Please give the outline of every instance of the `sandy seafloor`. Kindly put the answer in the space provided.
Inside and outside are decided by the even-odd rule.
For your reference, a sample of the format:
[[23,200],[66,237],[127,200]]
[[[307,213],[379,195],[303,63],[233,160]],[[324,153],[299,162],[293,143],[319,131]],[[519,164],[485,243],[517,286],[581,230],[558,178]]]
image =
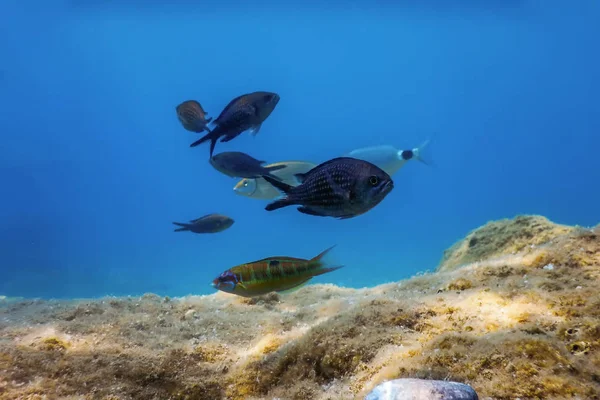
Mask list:
[[272,295],[250,300],[220,292],[213,295],[166,299],[152,294],[136,297],[59,301],[1,298],[0,303],[0,399],[307,399],[324,400],[361,399],[378,384],[386,380],[401,377],[448,379],[472,385],[481,399],[600,399],[600,227],[586,228],[557,225],[539,216],[519,216],[514,219],[491,222],[473,231],[446,251],[436,272],[370,288],[350,289],[327,285],[310,285],[288,295]]

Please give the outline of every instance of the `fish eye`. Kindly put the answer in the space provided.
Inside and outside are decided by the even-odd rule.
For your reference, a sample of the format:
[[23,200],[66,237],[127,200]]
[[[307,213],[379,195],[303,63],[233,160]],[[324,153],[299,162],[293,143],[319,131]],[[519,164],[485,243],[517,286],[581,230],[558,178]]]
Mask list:
[[376,186],[379,182],[379,178],[376,176],[374,175],[369,178],[369,182],[372,186]]
[[245,181],[243,185],[244,187],[248,187],[249,183],[248,181]]

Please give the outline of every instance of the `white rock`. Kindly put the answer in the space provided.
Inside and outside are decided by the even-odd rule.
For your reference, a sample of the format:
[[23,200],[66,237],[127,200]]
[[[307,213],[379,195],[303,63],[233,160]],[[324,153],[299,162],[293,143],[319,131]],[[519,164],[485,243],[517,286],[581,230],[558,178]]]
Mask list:
[[405,379],[398,379],[385,382],[379,385],[366,396],[364,400],[477,400],[479,399],[475,391],[468,385],[460,383],[447,381],[418,379],[407,378]]

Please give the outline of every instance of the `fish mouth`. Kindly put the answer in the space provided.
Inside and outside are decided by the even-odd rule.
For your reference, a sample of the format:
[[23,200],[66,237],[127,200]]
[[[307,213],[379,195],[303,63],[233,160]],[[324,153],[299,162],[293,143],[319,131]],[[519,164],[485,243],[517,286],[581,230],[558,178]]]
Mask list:
[[[251,181],[248,178],[244,178],[236,184],[233,188],[234,192],[238,194],[246,196],[250,196],[254,194],[257,189],[257,188],[256,184],[252,185],[250,185]],[[248,186],[245,185],[245,183],[248,183]],[[251,188],[249,187],[252,186]]]
[[277,105],[280,100],[280,96],[276,94],[275,93],[272,97],[271,102],[271,107],[273,107],[273,108]]
[[394,188],[394,185],[392,180],[388,180],[382,187],[382,192],[388,193],[389,192]]
[[237,193],[244,193],[244,186],[243,182],[239,181],[233,188],[233,190]]

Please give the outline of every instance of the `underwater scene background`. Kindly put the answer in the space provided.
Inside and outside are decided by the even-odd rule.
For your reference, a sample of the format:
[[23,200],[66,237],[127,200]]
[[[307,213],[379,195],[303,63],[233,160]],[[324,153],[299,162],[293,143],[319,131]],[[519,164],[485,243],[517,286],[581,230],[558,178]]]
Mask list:
[[[239,2],[235,1],[115,2],[83,1],[43,2],[7,0],[0,7],[0,94],[0,177],[3,189],[0,199],[0,295],[63,298],[152,293],[171,296],[214,293],[209,283],[223,270],[241,263],[275,255],[309,258],[335,244],[335,260],[345,268],[310,281],[359,288],[404,279],[437,266],[445,250],[472,229],[489,221],[534,212],[562,224],[589,226],[598,224],[600,123],[600,59],[598,52],[600,5],[597,1],[476,1],[326,2]],[[266,202],[234,194],[236,180],[219,173],[208,163],[208,145],[188,148],[198,135],[182,129],[174,107],[186,99],[197,99],[214,118],[232,98],[255,90],[276,91],[282,99],[257,136],[244,133],[231,142],[217,144],[217,151],[242,151],[267,162],[303,160],[319,163],[361,147],[387,144],[409,150],[431,138],[426,154],[432,165],[410,160],[394,177],[395,188],[376,208],[349,221],[307,216],[289,208],[266,213]],[[187,221],[209,213],[224,213],[236,221],[230,229],[216,234],[173,233],[172,221]]]

